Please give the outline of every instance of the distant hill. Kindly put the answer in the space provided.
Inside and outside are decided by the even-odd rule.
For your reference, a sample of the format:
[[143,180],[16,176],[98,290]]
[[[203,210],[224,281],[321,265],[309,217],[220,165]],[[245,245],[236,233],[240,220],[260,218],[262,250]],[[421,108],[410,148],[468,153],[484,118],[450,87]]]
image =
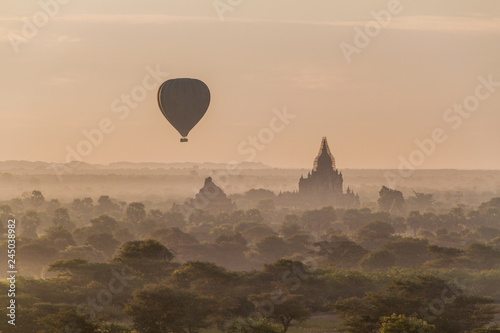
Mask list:
[[[216,163],[212,162],[198,163],[191,162],[177,163],[150,163],[144,162],[140,163],[128,162],[115,162],[101,167],[107,169],[168,169],[172,168],[181,169],[189,169],[193,168],[206,169],[225,169],[228,165],[225,163]],[[271,169],[272,167],[261,163],[251,162],[242,162],[238,164],[241,169],[253,169],[257,170],[266,169]]]
[[24,161],[20,161],[12,160],[10,161],[1,161],[0,164],[0,170],[5,171],[16,169],[17,170],[27,169],[31,170],[40,169],[45,169],[50,164],[46,162],[34,161],[36,162]]
[[[72,162],[63,164],[61,165],[66,166],[80,170],[106,170],[129,169],[139,170],[142,169],[200,169],[227,169],[227,163],[216,163],[212,162],[198,163],[191,162],[177,163],[165,163],[143,162],[139,163],[129,162],[116,162],[105,165],[101,164],[91,164],[83,162]],[[21,161],[12,160],[8,161],[0,161],[0,172],[30,170],[34,171],[35,170],[52,170],[52,163],[37,161]],[[240,169],[257,170],[272,169],[272,167],[259,162],[242,162],[238,164]]]

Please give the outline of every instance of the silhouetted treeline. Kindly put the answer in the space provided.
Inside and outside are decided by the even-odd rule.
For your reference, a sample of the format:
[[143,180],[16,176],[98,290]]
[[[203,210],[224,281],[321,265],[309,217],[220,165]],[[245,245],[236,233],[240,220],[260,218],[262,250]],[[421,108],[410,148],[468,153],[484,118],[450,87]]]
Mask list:
[[[389,327],[418,327],[423,332],[468,332],[494,325],[500,293],[500,198],[494,198],[477,206],[459,205],[447,211],[438,211],[433,195],[417,192],[406,199],[399,191],[384,187],[380,191],[377,209],[335,209],[331,207],[301,210],[276,205],[274,193],[263,190],[250,191],[239,198],[255,204],[223,213],[196,208],[187,215],[172,207],[161,208],[148,202],[125,202],[103,195],[95,200],[87,197],[65,202],[45,198],[43,192],[35,191],[23,199],[15,198],[0,205],[3,234],[8,218],[15,218],[18,226],[17,253],[19,274],[18,280],[19,330],[29,332],[65,332],[69,324],[82,332],[192,332],[203,330],[234,332],[297,332],[309,325],[339,332],[392,332]],[[0,298],[7,302],[6,289]]]

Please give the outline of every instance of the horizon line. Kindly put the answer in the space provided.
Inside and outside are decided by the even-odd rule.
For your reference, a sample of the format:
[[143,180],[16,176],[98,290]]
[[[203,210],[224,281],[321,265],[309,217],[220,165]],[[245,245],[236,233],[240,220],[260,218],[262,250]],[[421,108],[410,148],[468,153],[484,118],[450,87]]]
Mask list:
[[[95,163],[75,160],[68,162],[43,161],[39,160],[0,160],[0,163],[16,162],[37,163],[64,165],[75,163],[81,163],[89,165],[102,166],[112,166],[112,164],[128,163],[131,164],[162,164],[166,165],[171,164],[225,164],[227,165],[236,163],[207,161],[203,162],[181,161],[183,162],[157,162],[149,161],[145,162],[121,161],[117,161],[105,163]],[[500,171],[500,168],[496,169],[490,168],[459,168],[445,167],[443,168],[415,168],[414,171],[457,171]],[[310,167],[283,167],[270,165],[263,162],[257,161],[250,162],[246,161],[236,161],[237,165],[243,164],[260,165],[267,167],[269,169],[301,170],[307,170],[312,168]],[[389,171],[400,170],[399,168],[367,167],[346,167],[344,168],[335,168],[340,171],[345,170],[387,170]]]

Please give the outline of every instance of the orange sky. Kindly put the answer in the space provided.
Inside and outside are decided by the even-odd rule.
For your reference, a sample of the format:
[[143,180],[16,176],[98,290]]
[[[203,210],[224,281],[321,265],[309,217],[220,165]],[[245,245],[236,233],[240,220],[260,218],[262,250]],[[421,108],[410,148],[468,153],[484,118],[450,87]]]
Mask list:
[[[80,151],[79,157],[90,163],[107,163],[117,161],[150,162],[257,161],[280,167],[311,167],[322,136],[327,136],[339,168],[397,168],[403,159],[419,168],[465,168],[498,169],[500,165],[500,70],[500,2],[455,0],[431,1],[382,1],[274,0],[210,1],[42,0],[43,6],[37,1],[3,1],[0,5],[0,128],[1,160],[35,160],[65,162],[69,151]],[[156,91],[162,80],[177,77],[197,77],[211,88],[212,102],[206,115],[190,134],[188,144],[179,144],[179,135],[162,116],[156,104]],[[106,133],[99,134],[94,130],[101,125]],[[437,130],[440,134],[437,141],[431,135]],[[83,133],[92,133],[93,144]],[[368,33],[373,37],[360,37],[359,32]],[[280,120],[285,109],[290,116]],[[136,94],[127,102],[125,96]]]

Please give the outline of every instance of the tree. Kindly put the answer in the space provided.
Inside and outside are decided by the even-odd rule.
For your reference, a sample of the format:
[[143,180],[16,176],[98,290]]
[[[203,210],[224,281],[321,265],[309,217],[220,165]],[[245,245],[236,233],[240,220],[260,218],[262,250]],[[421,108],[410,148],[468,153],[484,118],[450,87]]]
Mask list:
[[373,217],[370,208],[363,208],[361,209],[349,209],[345,211],[342,217],[342,220],[347,229],[354,232],[361,227],[366,224],[373,220]]
[[164,217],[166,226],[171,227],[175,227],[182,228],[186,225],[186,221],[183,214],[180,212],[171,211],[166,213],[165,212]]
[[203,223],[208,223],[213,222],[215,221],[215,217],[209,212],[201,209],[195,209],[189,216],[189,221],[190,223],[195,225],[199,225]]
[[223,293],[227,290],[228,285],[233,284],[236,280],[236,275],[227,271],[225,268],[218,266],[211,262],[189,261],[172,273],[171,281],[177,287],[207,294],[215,295]]
[[298,216],[294,214],[289,214],[285,215],[284,219],[279,231],[283,236],[287,238],[292,236],[295,234],[303,231],[303,228],[299,226],[300,220]]
[[114,232],[118,224],[118,222],[114,218],[107,215],[102,215],[98,217],[90,220],[90,222],[93,228],[101,232],[106,233],[110,233]]
[[317,248],[316,253],[325,258],[327,263],[339,268],[356,268],[361,259],[370,252],[354,242],[353,242],[346,238],[338,238],[334,238],[329,241],[323,241],[312,244]]
[[144,204],[139,202],[134,202],[129,204],[126,210],[126,214],[128,221],[134,225],[136,225],[144,221],[145,217],[146,217],[146,213]]
[[312,238],[309,234],[303,233],[298,233],[286,239],[286,243],[288,244],[289,249],[289,253],[305,253],[308,251],[307,247],[311,244],[311,240]]
[[267,199],[275,199],[276,195],[271,191],[266,189],[260,188],[258,189],[251,189],[246,192],[245,191],[244,197],[248,200],[255,201]]
[[465,214],[464,207],[463,205],[458,205],[458,206],[451,209],[448,215],[451,221],[453,227],[455,227],[465,223],[466,222],[466,218]]
[[308,275],[308,270],[306,265],[299,261],[295,261],[287,259],[281,259],[271,264],[264,264],[263,272],[267,274],[271,274],[273,276],[272,280],[277,281],[282,279],[284,273],[288,272],[292,272],[301,276]]
[[70,230],[74,229],[74,225],[71,221],[68,211],[66,208],[61,207],[55,210],[53,220],[54,225],[57,226],[65,227],[66,229]]
[[11,217],[9,216],[12,216],[13,212],[10,206],[8,205],[1,205],[0,208],[0,213],[2,220],[5,220]]
[[52,226],[46,230],[46,232],[42,239],[47,241],[53,246],[60,250],[61,250],[71,245],[77,245],[71,234],[67,229],[62,226]]
[[151,209],[147,215],[147,218],[151,220],[155,221],[156,224],[160,225],[164,225],[166,222],[166,217],[164,213],[158,209]]
[[207,296],[215,300],[211,321],[215,322],[219,330],[222,330],[223,326],[230,318],[234,316],[234,311],[240,306],[240,302],[233,296],[233,288],[239,280],[237,274],[228,271],[224,268],[208,262],[203,262],[197,261],[195,262],[186,262],[183,266],[172,273],[171,280],[175,287],[180,288],[194,292],[199,295]]
[[482,203],[479,207],[479,213],[476,219],[478,221],[483,225],[497,227],[500,223],[500,197],[495,197],[497,198],[493,198],[487,202]]
[[94,211],[93,199],[89,197],[85,197],[87,198],[79,199],[74,199],[71,205],[71,210],[78,219],[79,220],[86,223],[86,222],[91,218]]
[[493,320],[497,311],[494,306],[491,298],[464,294],[462,289],[454,283],[446,281],[438,277],[427,275],[420,275],[410,279],[395,279],[390,286],[377,292],[369,293],[363,298],[354,297],[338,300],[334,308],[343,318],[348,331],[354,333],[375,332],[381,328],[380,317],[389,316],[395,313],[425,320],[436,327],[436,332],[445,333],[465,333],[477,328],[483,327]]
[[264,219],[261,213],[258,209],[250,209],[246,211],[245,210],[244,218],[246,222],[262,223],[264,220]]
[[290,249],[287,243],[280,237],[273,235],[265,238],[256,243],[256,247],[258,251],[265,261],[269,262],[273,262],[285,256],[290,253]]
[[18,247],[17,252],[19,257],[23,258],[24,266],[24,274],[29,275],[28,272],[36,276],[42,276],[43,270],[45,266],[56,259],[58,254],[58,251],[51,242],[45,242],[39,240],[35,241],[29,242],[24,242]]
[[357,230],[354,235],[354,239],[360,244],[365,247],[370,249],[374,249],[379,247],[388,241],[389,237],[395,232],[393,226],[385,222],[379,221],[375,221],[367,224]]
[[84,245],[82,246],[69,246],[63,250],[59,253],[61,259],[65,260],[69,260],[77,258],[83,259],[92,262],[104,262],[105,260],[104,254],[100,251],[97,251],[93,246],[89,245]]
[[[97,292],[101,289],[103,285],[108,285],[110,281],[113,277],[121,276],[122,286],[130,286],[131,289],[138,285],[135,281],[135,276],[133,272],[123,265],[115,263],[96,263],[83,259],[78,258],[67,260],[58,260],[50,264],[48,270],[50,272],[57,272],[58,278],[64,278],[69,282],[68,287],[75,291],[79,289],[83,291],[82,296],[87,296],[93,289]],[[130,293],[124,291],[123,295],[115,295],[117,302],[119,299],[122,301],[129,298]],[[67,290],[56,289],[61,296],[67,296]],[[61,280],[52,280],[56,283]],[[83,289],[80,289],[80,284],[82,284]],[[94,318],[95,313],[91,312]],[[88,284],[93,282],[93,286]],[[56,297],[54,301],[59,301]]]
[[416,237],[418,230],[423,226],[424,222],[424,218],[419,211],[411,211],[408,216],[406,221],[408,226],[412,229],[413,229],[414,235]]
[[169,261],[173,259],[174,255],[164,246],[155,240],[149,239],[142,241],[130,241],[123,244],[119,253],[118,258],[125,259],[133,259],[146,260],[150,259],[157,260],[165,260]]
[[[0,321],[0,332],[40,332],[40,326],[39,319],[44,317],[49,314],[51,314],[46,311],[39,311],[39,304],[26,304],[27,299],[26,301],[23,296],[23,302],[26,303],[22,306],[19,306],[16,301],[16,314],[15,326],[10,324],[8,321],[12,320],[8,317],[10,310],[8,307],[2,307],[0,310],[0,315],[7,319]],[[15,281],[18,281],[17,277]],[[20,297],[16,295],[18,299]],[[23,269],[24,273],[26,271]]]
[[99,330],[100,328],[99,333],[133,333],[133,331],[129,328],[128,327],[112,323],[110,324],[101,324]]
[[282,333],[282,329],[278,325],[270,323],[267,319],[256,320],[248,319],[245,320],[239,319],[233,322],[227,330],[227,333]]
[[241,222],[234,226],[234,231],[242,234],[244,238],[254,242],[261,240],[269,236],[275,236],[276,234],[271,227],[267,225],[262,223],[246,222]]
[[256,207],[259,211],[268,213],[273,211],[276,209],[274,200],[272,199],[266,199],[258,201]]
[[486,241],[490,241],[498,237],[500,237],[500,229],[494,227],[486,226],[482,226],[478,228],[477,227],[476,232]]
[[40,225],[41,221],[40,215],[38,211],[29,209],[31,210],[26,211],[22,218],[21,219],[21,224],[23,227],[23,237],[37,238],[37,227]]
[[128,228],[118,228],[113,232],[113,236],[118,240],[123,243],[134,239],[134,235],[130,232]]
[[405,200],[403,196],[402,192],[396,190],[390,189],[385,186],[383,186],[379,193],[378,203],[381,210],[387,212],[396,213],[394,212],[402,213]]
[[500,250],[496,250],[491,246],[483,244],[477,243],[472,243],[467,247],[466,252],[467,256],[471,261],[473,268],[482,269],[494,269],[500,267]]
[[35,208],[39,208],[40,207],[45,203],[45,199],[41,191],[35,190],[33,191],[32,192],[31,196],[29,199],[30,204]]
[[95,207],[95,211],[96,215],[109,215],[117,218],[120,213],[121,209],[120,210],[120,205],[115,202],[107,195],[103,195],[101,196],[100,196],[97,202],[97,206]]
[[78,245],[80,245],[84,244],[87,238],[91,235],[96,233],[96,229],[91,226],[84,226],[86,227],[75,228],[71,233],[75,241]]
[[396,265],[404,267],[417,266],[424,264],[428,258],[428,240],[424,239],[414,238],[407,237],[399,238],[394,237],[388,242],[384,245],[384,249],[386,249],[393,252],[395,256],[396,260]]
[[99,251],[102,251],[107,258],[111,257],[120,243],[119,241],[114,238],[112,234],[106,233],[99,233],[97,234],[92,234],[88,236],[85,242],[86,245],[90,245]]
[[286,214],[283,219],[283,224],[299,224],[300,222],[300,218],[298,215],[294,214]]
[[37,332],[44,333],[65,333],[69,332],[90,333],[97,333],[99,328],[97,324],[91,321],[89,315],[83,315],[77,312],[76,309],[70,308],[72,309],[61,309],[55,314],[42,317],[41,322],[42,329]]
[[14,198],[10,200],[9,205],[12,209],[13,212],[18,213],[22,212],[24,210],[24,206],[23,201],[21,198]]
[[0,219],[4,222],[0,222],[0,233],[4,234],[3,233],[7,230],[6,229],[4,225],[8,220],[13,218],[14,217],[13,214],[11,207],[8,205],[0,205]]
[[319,238],[323,232],[325,232],[331,224],[333,222],[336,220],[336,215],[334,210],[330,205],[321,209],[309,210],[304,211],[301,217],[303,223],[305,228],[307,229],[317,237]]
[[364,258],[360,262],[361,267],[368,270],[385,270],[395,265],[396,259],[394,253],[390,251],[386,250],[379,250],[370,253]]
[[153,239],[157,240],[166,246],[172,248],[176,248],[180,246],[184,246],[195,245],[199,244],[198,240],[193,236],[180,230],[179,228],[176,227],[172,228],[163,228],[157,229],[151,232],[149,236]]
[[430,267],[446,268],[447,267],[454,267],[461,257],[464,255],[465,251],[460,249],[446,247],[442,247],[435,245],[429,245],[428,248],[429,253],[433,260],[425,262],[425,266]]
[[280,233],[281,234],[286,238],[292,237],[293,235],[298,234],[305,232],[306,231],[297,224],[282,224],[282,225],[279,231]]
[[426,209],[427,208],[432,206],[434,202],[433,194],[427,194],[414,191],[414,196],[408,198],[407,203],[411,206],[418,211],[422,211]]
[[208,317],[212,313],[213,301],[206,297],[202,297],[187,291],[174,290],[162,285],[150,285],[135,293],[132,300],[125,309],[125,313],[132,316],[135,329],[140,333],[149,333],[172,332],[180,333],[185,332],[195,333],[200,329],[208,327]]
[[220,244],[229,243],[239,245],[244,249],[246,248],[248,242],[247,241],[239,232],[232,232],[230,233],[223,233],[216,237],[215,242],[216,244]]
[[408,317],[404,315],[398,315],[394,314],[389,317],[382,317],[381,320],[382,324],[381,328],[380,333],[404,333],[402,332],[411,333],[435,333],[435,326],[429,324],[425,321],[417,318],[412,317]]
[[304,295],[292,294],[288,292],[280,289],[281,294],[277,295],[277,293],[264,293],[257,295],[250,296],[250,298],[254,303],[257,309],[261,308],[263,304],[268,304],[270,300],[274,300],[278,297],[280,299],[276,302],[272,302],[273,306],[272,311],[265,311],[264,315],[268,318],[272,319],[279,323],[283,326],[283,333],[286,333],[293,321],[302,322],[310,318],[311,314],[306,304]]

